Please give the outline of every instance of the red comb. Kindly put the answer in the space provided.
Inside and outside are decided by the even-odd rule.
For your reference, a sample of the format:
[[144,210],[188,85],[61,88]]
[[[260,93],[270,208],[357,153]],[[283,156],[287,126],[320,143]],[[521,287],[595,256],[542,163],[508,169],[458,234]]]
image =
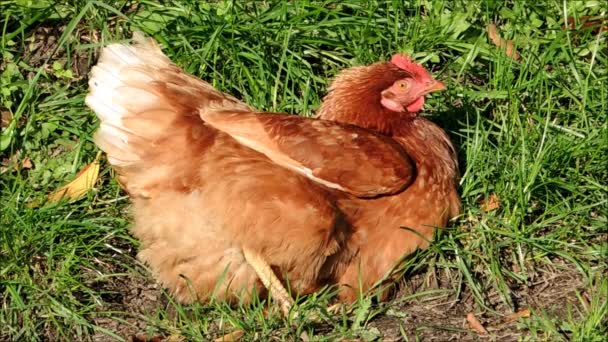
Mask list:
[[431,76],[425,68],[421,65],[413,61],[409,55],[403,54],[395,54],[391,59],[391,63],[410,74],[415,78],[431,78]]

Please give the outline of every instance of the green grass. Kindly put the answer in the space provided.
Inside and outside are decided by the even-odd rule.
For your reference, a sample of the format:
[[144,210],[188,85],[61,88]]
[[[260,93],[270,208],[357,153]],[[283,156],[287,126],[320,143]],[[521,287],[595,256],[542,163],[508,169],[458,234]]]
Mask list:
[[[608,33],[587,28],[563,29],[569,16],[578,24],[583,16],[606,15],[607,5],[601,1],[410,1],[324,2],[220,1],[210,4],[193,0],[133,3],[129,1],[36,1],[0,0],[2,22],[0,107],[3,119],[0,147],[0,340],[122,340],[137,332],[205,341],[240,328],[246,333],[244,340],[297,339],[303,329],[320,341],[344,338],[417,340],[432,337],[475,337],[462,324],[467,312],[474,311],[495,339],[600,341],[608,338],[607,216],[608,146]],[[313,115],[332,76],[345,67],[387,59],[395,51],[409,52],[448,84],[449,91],[430,97],[425,114],[448,130],[459,150],[462,175],[460,190],[464,205],[463,215],[439,234],[431,248],[410,258],[403,270],[409,281],[393,302],[379,304],[364,296],[350,312],[338,315],[323,313],[332,296],[330,290],[301,300],[298,318],[289,323],[263,303],[232,307],[219,303],[182,306],[156,288],[146,268],[134,259],[138,244],[129,234],[129,203],[105,162],[96,188],[78,202],[29,206],[70,179],[98,153],[90,138],[99,122],[83,102],[87,90],[86,76],[102,45],[129,37],[132,30],[143,30],[161,43],[166,54],[182,68],[261,109]],[[488,41],[485,26],[494,21],[506,39],[513,39],[522,58],[515,62]],[[501,200],[500,209],[482,212],[479,200],[495,192]],[[532,315],[504,324],[504,316],[527,307]],[[27,157],[33,167],[17,168]],[[322,316],[321,322],[312,322],[311,315]]]

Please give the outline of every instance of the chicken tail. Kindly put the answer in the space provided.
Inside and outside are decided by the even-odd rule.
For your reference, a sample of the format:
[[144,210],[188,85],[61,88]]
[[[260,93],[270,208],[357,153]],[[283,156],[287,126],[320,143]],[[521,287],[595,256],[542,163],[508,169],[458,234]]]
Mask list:
[[94,137],[96,143],[108,156],[108,160],[121,174],[121,183],[127,183],[128,192],[134,191],[133,178],[146,179],[145,174],[162,174],[162,169],[176,160],[186,158],[188,151],[192,151],[197,139],[203,139],[205,132],[210,130],[198,116],[201,111],[220,109],[251,110],[248,106],[234,98],[215,89],[209,84],[185,73],[165,56],[156,42],[136,31],[133,36],[133,44],[112,44],[103,49],[97,65],[92,69],[89,82],[90,91],[86,98],[86,103],[97,115],[101,122],[100,126]]

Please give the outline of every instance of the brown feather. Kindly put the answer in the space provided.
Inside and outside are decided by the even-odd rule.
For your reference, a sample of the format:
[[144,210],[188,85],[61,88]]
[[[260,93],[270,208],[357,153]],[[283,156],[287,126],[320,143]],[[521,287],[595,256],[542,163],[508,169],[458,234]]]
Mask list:
[[334,189],[346,192],[358,197],[371,197],[396,193],[408,186],[415,176],[415,168],[409,157],[400,145],[390,138],[359,127],[323,120],[313,120],[301,117],[278,114],[264,114],[252,112],[243,112],[223,111],[213,112],[205,111],[200,114],[206,123],[230,135],[246,146],[263,153],[276,163],[302,174],[319,183]]

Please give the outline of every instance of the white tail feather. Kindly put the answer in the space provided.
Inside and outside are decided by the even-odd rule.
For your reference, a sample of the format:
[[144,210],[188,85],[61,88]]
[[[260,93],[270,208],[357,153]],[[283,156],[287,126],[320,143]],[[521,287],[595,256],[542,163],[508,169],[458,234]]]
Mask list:
[[172,63],[162,52],[155,42],[136,32],[133,36],[133,44],[112,44],[103,49],[97,65],[92,69],[89,82],[90,91],[86,98],[85,102],[97,115],[101,121],[100,129],[96,133],[95,139],[100,148],[109,153],[108,158],[113,165],[122,166],[135,162],[140,159],[137,152],[130,147],[129,143],[130,137],[142,135],[125,127],[124,120],[146,109],[158,108],[161,103],[160,97],[149,91],[146,86],[155,80],[154,71],[171,67]]
[[[108,159],[112,165],[123,168],[145,169],[151,172],[153,168],[162,166],[160,160],[167,164],[178,157],[174,151],[187,151],[189,147],[184,145],[184,137],[190,137],[190,131],[194,125],[203,125],[203,120],[192,120],[194,111],[205,111],[223,109],[251,110],[250,107],[238,100],[215,89],[211,85],[184,72],[174,64],[164,55],[155,41],[145,37],[140,33],[133,33],[133,44],[112,44],[103,49],[97,65],[92,69],[89,82],[90,91],[86,98],[86,104],[97,114],[101,122],[100,128],[95,135],[96,144],[108,154]],[[159,155],[164,153],[163,157],[159,159]],[[162,143],[162,149],[157,145]]]

